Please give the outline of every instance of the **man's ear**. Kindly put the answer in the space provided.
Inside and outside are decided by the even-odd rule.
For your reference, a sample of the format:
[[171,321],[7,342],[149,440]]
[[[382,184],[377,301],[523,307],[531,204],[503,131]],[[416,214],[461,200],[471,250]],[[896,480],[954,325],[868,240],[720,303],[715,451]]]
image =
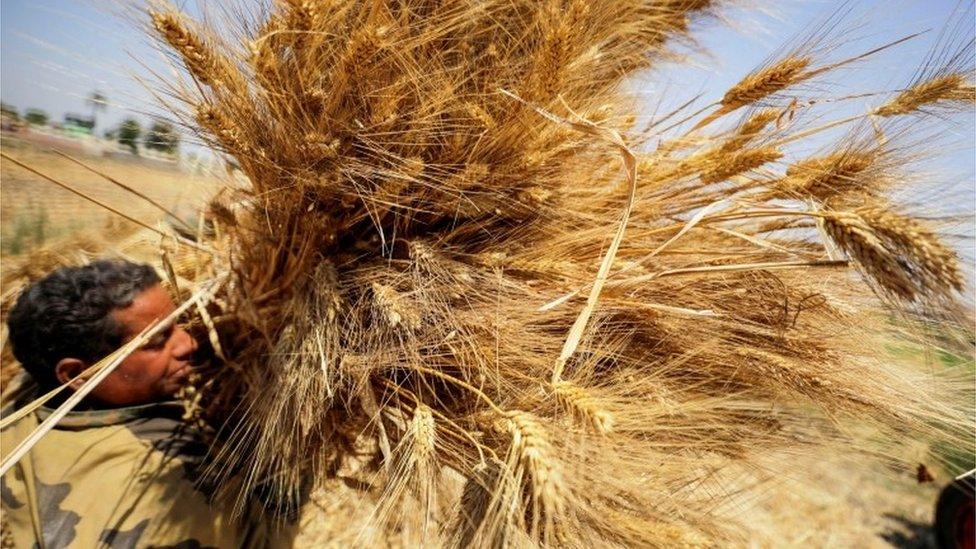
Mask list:
[[[64,384],[69,382],[76,377],[88,367],[87,363],[79,359],[73,358],[63,358],[55,365],[55,375],[59,383]],[[70,383],[70,389],[77,390],[84,382],[85,380],[77,379]]]

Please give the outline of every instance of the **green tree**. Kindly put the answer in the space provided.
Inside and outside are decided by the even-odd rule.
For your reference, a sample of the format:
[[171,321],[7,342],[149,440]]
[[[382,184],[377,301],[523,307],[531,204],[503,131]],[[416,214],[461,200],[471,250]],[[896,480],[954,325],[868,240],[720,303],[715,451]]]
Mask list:
[[15,107],[6,103],[0,103],[0,114],[5,117],[8,117],[16,121],[20,120],[20,116],[18,112]]
[[36,125],[45,125],[48,123],[49,117],[48,113],[40,109],[30,108],[25,113],[25,119],[29,124]]
[[128,146],[133,154],[138,154],[138,140],[142,133],[142,128],[138,121],[131,118],[127,118],[120,124],[117,135],[118,142],[123,145]]
[[147,133],[143,143],[147,149],[151,149],[170,154],[175,153],[178,149],[180,139],[174,127],[171,123],[164,121],[154,121]]

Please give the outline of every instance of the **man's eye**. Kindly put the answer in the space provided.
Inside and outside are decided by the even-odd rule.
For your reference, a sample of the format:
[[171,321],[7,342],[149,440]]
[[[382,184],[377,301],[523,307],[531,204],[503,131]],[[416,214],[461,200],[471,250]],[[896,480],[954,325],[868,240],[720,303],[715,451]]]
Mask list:
[[162,338],[154,338],[142,346],[143,349],[157,349],[162,347],[165,345],[166,339]]
[[151,339],[145,344],[143,345],[142,349],[159,349],[165,346],[165,345],[171,336],[173,332],[173,327],[171,327],[162,333],[158,334]]

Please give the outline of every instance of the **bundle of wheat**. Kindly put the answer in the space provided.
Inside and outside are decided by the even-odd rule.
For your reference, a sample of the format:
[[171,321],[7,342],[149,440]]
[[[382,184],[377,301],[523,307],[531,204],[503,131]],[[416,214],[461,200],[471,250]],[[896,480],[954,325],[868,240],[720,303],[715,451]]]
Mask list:
[[[715,495],[700,488],[721,468],[770,449],[837,437],[828,419],[850,415],[897,431],[950,437],[967,423],[947,383],[884,362],[882,340],[891,305],[927,309],[951,302],[964,283],[954,254],[920,221],[893,211],[883,199],[885,189],[904,180],[905,114],[972,107],[971,41],[941,71],[862,115],[812,128],[802,116],[817,103],[785,100],[788,89],[864,57],[829,61],[829,33],[819,31],[789,54],[744,78],[708,109],[685,116],[679,109],[639,129],[635,108],[621,86],[625,78],[669,55],[666,47],[714,9],[713,2],[688,0],[382,0],[346,2],[287,0],[225,24],[204,27],[165,4],[149,10],[150,29],[190,76],[170,89],[173,114],[238,163],[249,182],[233,202],[213,204],[220,264],[232,274],[205,322],[216,356],[202,388],[205,417],[223,426],[212,470],[220,478],[239,478],[237,498],[256,491],[295,503],[306,488],[352,469],[380,494],[369,532],[395,532],[413,542],[590,546],[690,543],[736,530],[711,518]],[[787,145],[843,124],[853,133],[822,155],[792,159]],[[861,139],[872,123],[888,133]],[[643,145],[667,138],[651,152]]]

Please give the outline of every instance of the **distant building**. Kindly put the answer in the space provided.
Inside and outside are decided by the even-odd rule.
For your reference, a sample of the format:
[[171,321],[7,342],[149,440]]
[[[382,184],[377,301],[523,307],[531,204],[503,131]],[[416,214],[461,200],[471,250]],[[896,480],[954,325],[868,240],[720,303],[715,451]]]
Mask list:
[[61,128],[68,136],[75,137],[92,136],[95,123],[94,117],[80,115],[72,113],[68,113],[64,115],[64,121]]

